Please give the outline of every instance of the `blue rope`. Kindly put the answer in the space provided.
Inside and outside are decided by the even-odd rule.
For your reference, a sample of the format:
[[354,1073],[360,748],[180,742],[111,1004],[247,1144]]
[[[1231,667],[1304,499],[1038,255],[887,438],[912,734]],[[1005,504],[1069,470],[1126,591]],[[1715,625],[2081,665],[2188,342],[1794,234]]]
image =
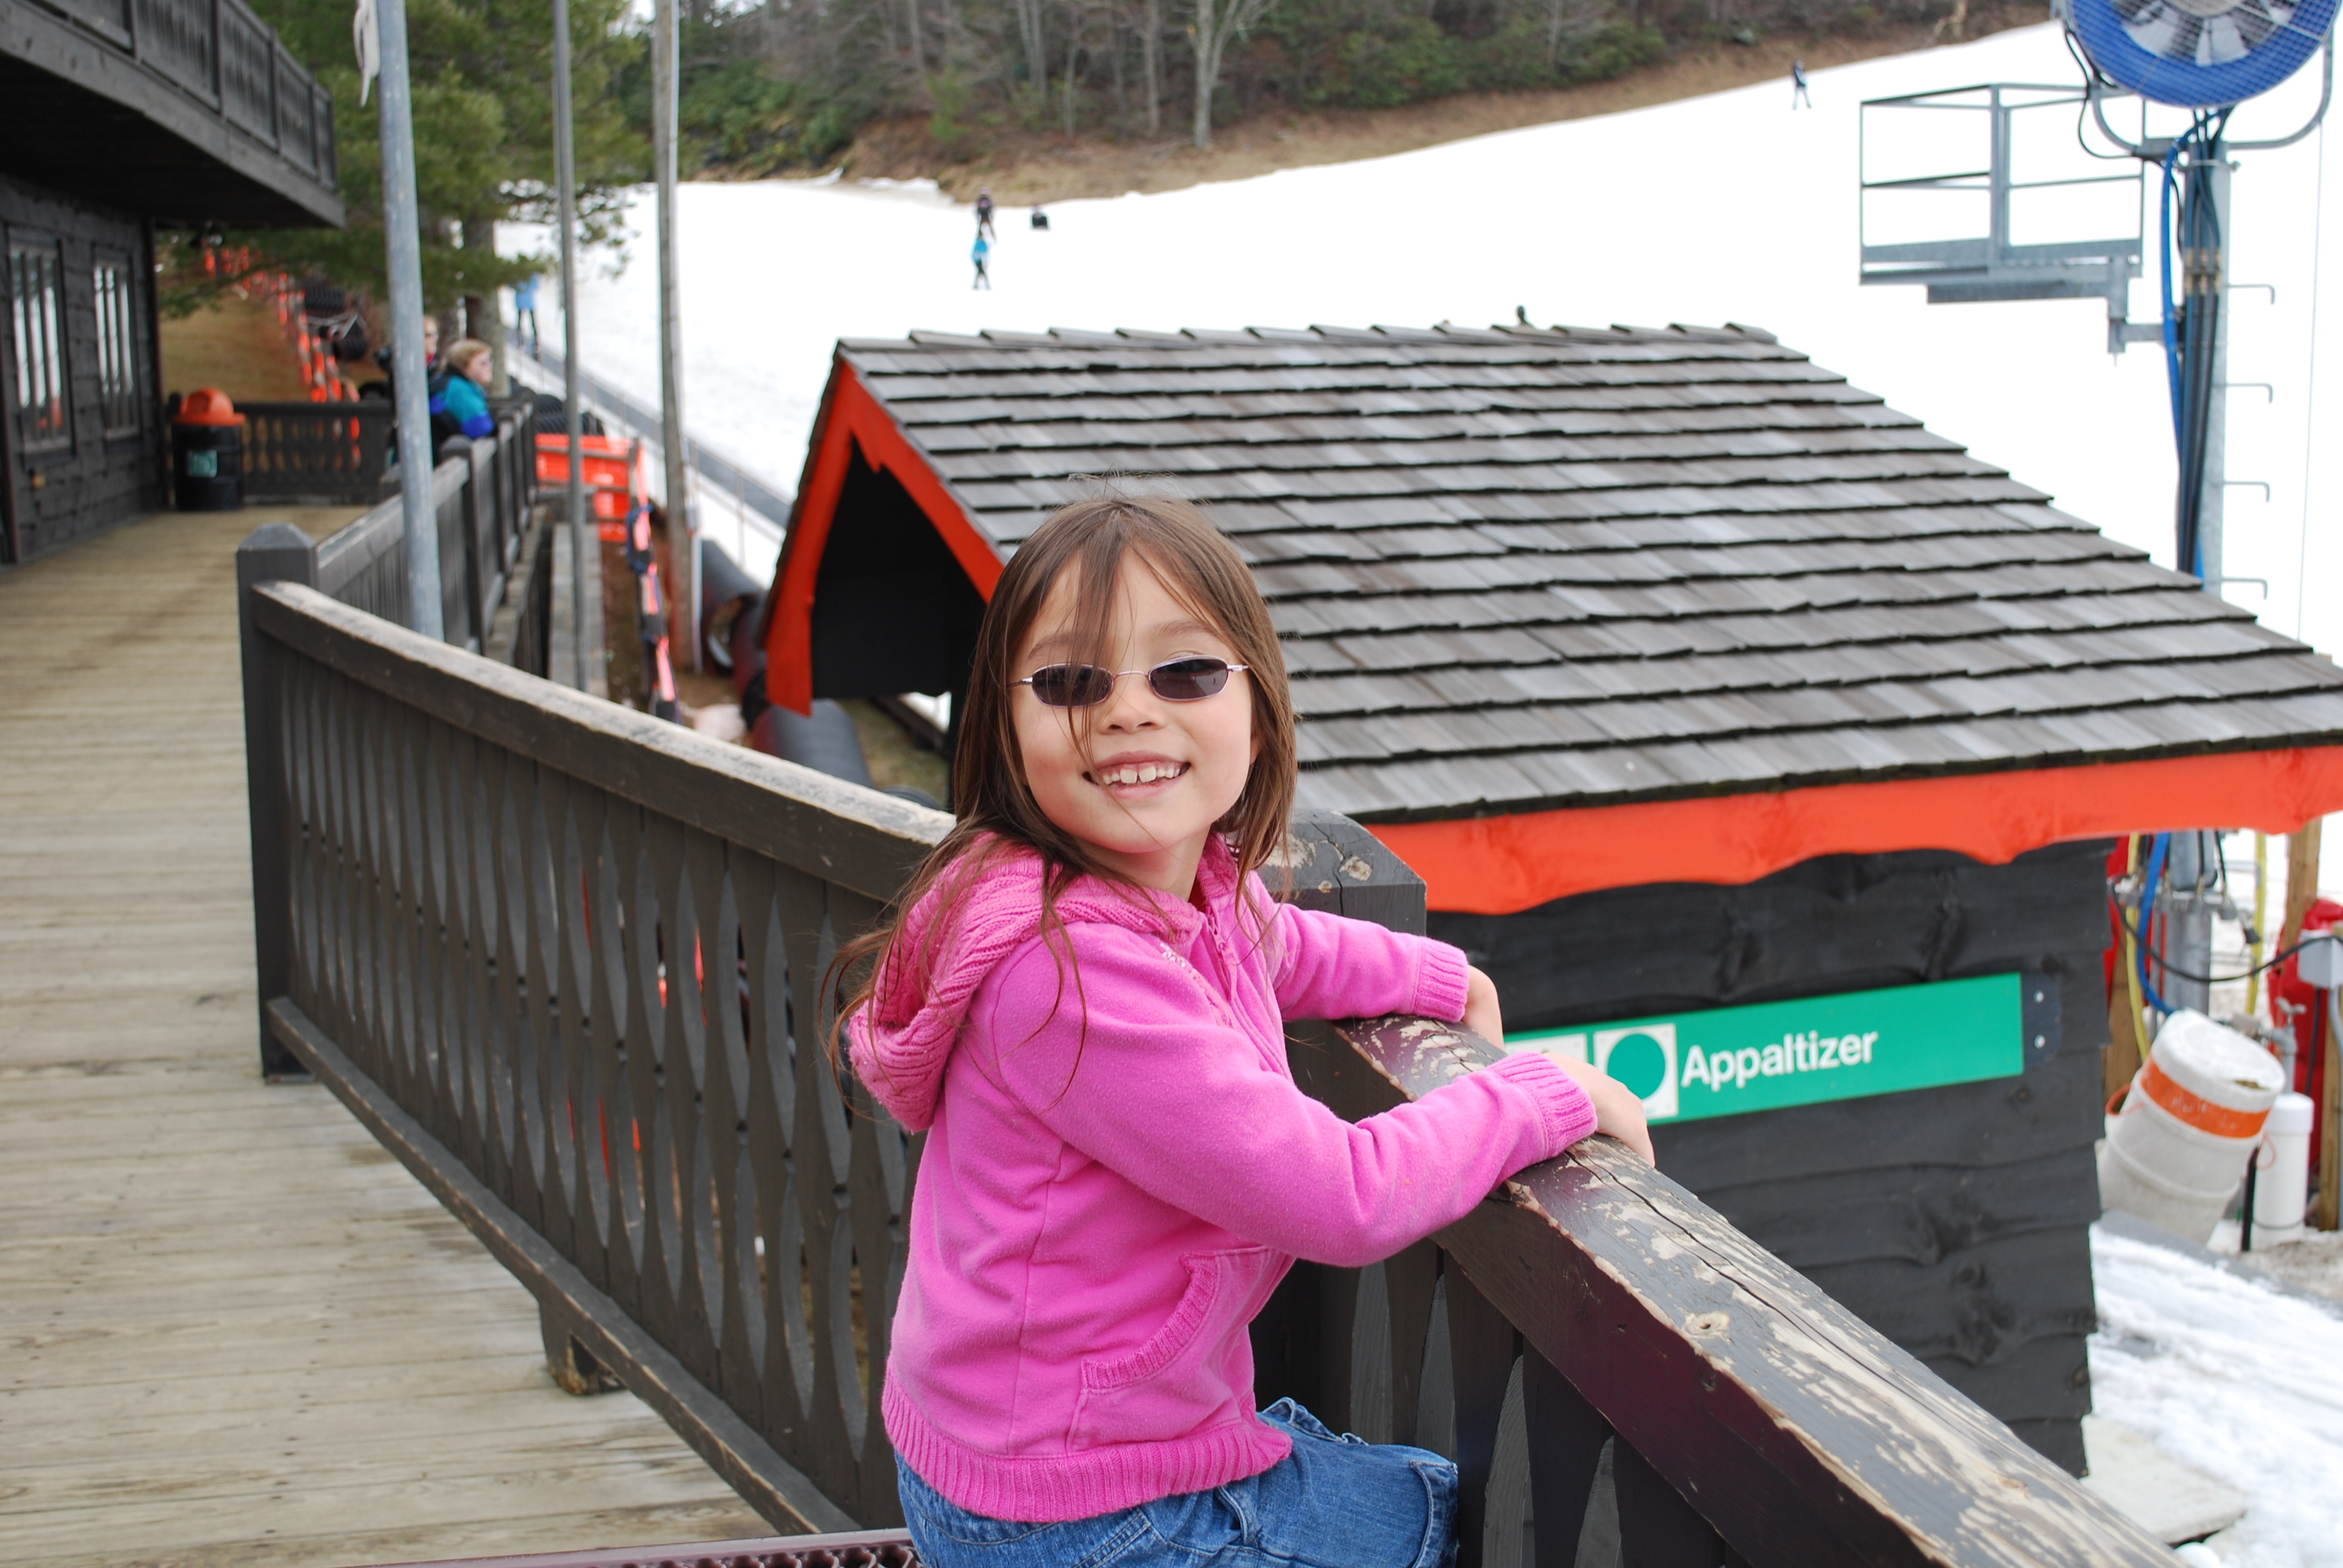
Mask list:
[[2167,357],[2168,392],[2177,445],[2185,445],[2181,357],[2173,282],[2173,207],[2175,204],[2177,158],[2197,133],[2195,126],[2173,140],[2163,161],[2159,208],[2160,228],[2160,264],[2163,342]]
[[2169,1015],[2174,1010],[2160,997],[2150,977],[2149,959],[2153,909],[2169,845],[2169,832],[2154,835],[2142,884],[2137,961],[2142,989],[2150,1004],[2158,1011]]

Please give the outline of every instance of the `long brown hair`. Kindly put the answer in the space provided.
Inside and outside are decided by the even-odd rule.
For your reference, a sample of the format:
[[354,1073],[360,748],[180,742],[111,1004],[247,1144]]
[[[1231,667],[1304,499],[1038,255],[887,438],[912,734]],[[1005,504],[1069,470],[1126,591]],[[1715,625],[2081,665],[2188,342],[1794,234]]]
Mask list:
[[[981,623],[961,715],[951,779],[957,823],[910,879],[887,923],[840,948],[830,973],[847,982],[829,1034],[835,1060],[837,1030],[885,984],[924,983],[947,935],[947,920],[932,921],[916,953],[898,950],[905,915],[940,883],[947,883],[947,905],[1001,855],[1030,849],[1044,864],[1041,931],[1059,930],[1055,904],[1063,889],[1082,875],[1136,887],[1098,861],[1088,845],[1048,819],[1031,791],[1017,739],[1011,699],[1017,656],[1061,574],[1077,572],[1069,661],[1108,664],[1117,586],[1123,562],[1134,554],[1188,613],[1217,628],[1248,672],[1257,753],[1237,801],[1214,827],[1232,840],[1241,875],[1265,865],[1284,843],[1295,790],[1295,725],[1282,650],[1265,605],[1243,560],[1196,506],[1183,499],[1113,495],[1073,503],[1059,510],[1016,551],[995,588]],[[1067,709],[1066,722],[1076,727],[1082,710]]]

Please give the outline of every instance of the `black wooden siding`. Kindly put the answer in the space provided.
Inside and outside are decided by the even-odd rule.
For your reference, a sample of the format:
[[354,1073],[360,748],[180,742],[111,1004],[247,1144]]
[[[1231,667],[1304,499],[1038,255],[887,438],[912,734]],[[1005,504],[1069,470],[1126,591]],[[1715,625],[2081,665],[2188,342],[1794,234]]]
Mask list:
[[2101,1131],[2099,1050],[2108,1042],[2102,958],[2108,934],[2102,841],[2049,847],[1997,868],[1940,851],[1819,858],[1745,886],[1652,885],[1583,894],[1503,918],[1433,913],[1431,933],[1458,944],[1498,982],[1510,1030],[1530,1030],[2016,970],[2055,981],[2060,1020],[2056,1050],[2016,1078],[1659,1127],[1654,1139],[1663,1169],[2057,1462],[2078,1471],[2083,1462],[2080,1419],[2090,1408],[2085,1343],[2096,1322],[2087,1228],[2099,1214],[2093,1143]]
[[[32,559],[136,516],[166,507],[164,426],[155,377],[158,361],[151,245],[147,228],[136,216],[68,197],[21,179],[0,174],[0,256],[10,238],[60,241],[66,369],[72,410],[72,445],[30,452],[18,449],[15,344],[5,318],[0,318],[0,399],[8,427],[6,482],[12,487],[18,559]],[[101,251],[126,258],[134,286],[141,420],[136,432],[109,439],[104,431],[93,268]]]

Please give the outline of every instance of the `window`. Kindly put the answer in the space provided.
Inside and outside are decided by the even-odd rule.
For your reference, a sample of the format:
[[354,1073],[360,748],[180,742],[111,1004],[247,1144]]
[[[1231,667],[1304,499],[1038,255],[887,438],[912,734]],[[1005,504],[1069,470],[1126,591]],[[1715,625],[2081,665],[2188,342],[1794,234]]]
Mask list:
[[126,258],[100,255],[94,269],[96,320],[103,426],[108,437],[136,435],[142,424],[139,338],[136,331],[133,273]]
[[28,451],[70,444],[71,437],[64,352],[62,273],[59,247],[53,242],[13,241],[8,249],[8,282],[15,358],[15,390],[22,446]]

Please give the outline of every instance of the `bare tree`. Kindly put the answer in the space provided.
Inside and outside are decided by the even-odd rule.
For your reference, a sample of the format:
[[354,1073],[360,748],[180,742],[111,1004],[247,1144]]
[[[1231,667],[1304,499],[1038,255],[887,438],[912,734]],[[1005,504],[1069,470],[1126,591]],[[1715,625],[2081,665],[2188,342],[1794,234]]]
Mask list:
[[1013,7],[1027,65],[1028,84],[1046,110],[1050,75],[1044,44],[1044,15],[1046,0],[1013,0]]
[[1265,12],[1271,0],[1195,0],[1195,19],[1188,29],[1196,61],[1196,93],[1192,136],[1195,147],[1205,148],[1210,146],[1212,106],[1226,49],[1231,43],[1241,40]]
[[1147,130],[1151,136],[1161,133],[1161,111],[1163,89],[1161,45],[1162,30],[1161,0],[1141,0],[1141,23]]

